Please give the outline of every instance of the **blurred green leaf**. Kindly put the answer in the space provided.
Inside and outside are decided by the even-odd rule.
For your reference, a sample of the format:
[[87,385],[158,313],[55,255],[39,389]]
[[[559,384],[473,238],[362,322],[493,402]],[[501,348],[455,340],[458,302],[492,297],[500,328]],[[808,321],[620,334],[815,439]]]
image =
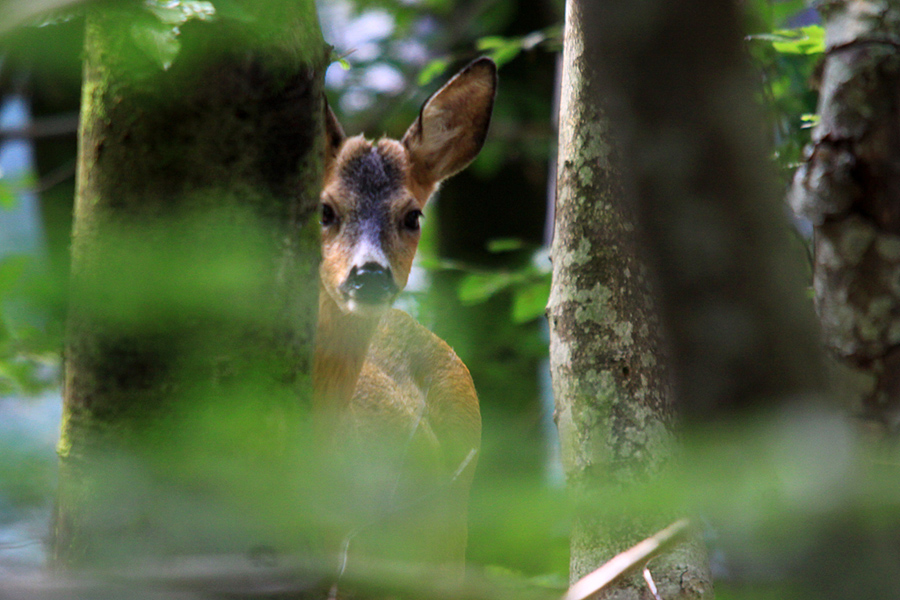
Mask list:
[[24,255],[9,255],[0,259],[0,298],[6,296],[17,285],[21,278],[29,261],[29,257]]
[[812,25],[794,29],[779,29],[769,33],[751,35],[749,39],[768,41],[777,52],[784,54],[816,55],[824,53],[825,47],[825,32],[823,27],[819,25]]
[[751,30],[761,26],[766,29],[770,30],[784,26],[785,22],[805,9],[809,4],[807,0],[780,0],[776,2],[769,0],[751,0],[747,2],[742,2],[742,6],[751,20],[749,24]]
[[465,274],[459,285],[458,294],[460,301],[464,304],[473,304],[485,301],[495,294],[508,288],[517,281],[521,279],[520,275],[503,271],[504,272],[482,272]]
[[801,115],[801,120],[803,124],[801,127],[806,129],[807,128],[812,128],[818,125],[820,121],[820,116],[817,114],[811,114],[807,114]]
[[[524,36],[513,37],[493,36],[486,36],[477,40],[476,45],[477,49],[486,53],[500,66],[509,62],[515,58],[523,51],[531,50],[546,42],[556,42],[550,46],[558,46],[561,35],[561,27],[554,25],[541,30],[534,31]],[[551,51],[559,51],[559,48],[550,48]]]
[[164,23],[147,21],[133,24],[131,28],[131,36],[139,49],[163,70],[169,70],[180,49],[180,42],[177,38],[177,30],[173,27]]
[[511,61],[522,51],[524,38],[506,38],[498,36],[487,36],[478,40],[477,45],[478,50],[486,52],[499,67]]
[[550,292],[551,281],[549,276],[531,281],[527,284],[516,288],[513,299],[512,318],[515,323],[524,323],[543,316],[546,308]]
[[[467,306],[484,302],[498,294],[507,292],[512,294],[511,319],[514,324],[520,324],[530,321],[543,315],[550,290],[550,266],[546,254],[546,249],[542,248],[533,253],[529,262],[520,268],[513,270],[468,272],[459,281],[457,292],[460,302]],[[521,240],[513,238],[499,238],[489,242],[489,249],[493,252],[501,252],[521,250],[525,245]]]
[[11,209],[16,205],[17,198],[10,186],[0,181],[0,209]]
[[249,14],[241,5],[233,0],[215,0],[215,14],[223,18],[246,22],[250,22],[254,20],[253,16]]
[[443,75],[449,66],[449,60],[443,58],[439,58],[431,61],[424,67],[420,73],[417,81],[421,87],[430,83],[435,79]]
[[525,245],[522,239],[515,238],[496,238],[489,241],[487,245],[488,252],[497,253],[518,250],[522,249]]
[[476,46],[478,50],[486,51],[487,50],[493,50],[510,44],[510,38],[506,38],[501,36],[487,36],[478,40]]

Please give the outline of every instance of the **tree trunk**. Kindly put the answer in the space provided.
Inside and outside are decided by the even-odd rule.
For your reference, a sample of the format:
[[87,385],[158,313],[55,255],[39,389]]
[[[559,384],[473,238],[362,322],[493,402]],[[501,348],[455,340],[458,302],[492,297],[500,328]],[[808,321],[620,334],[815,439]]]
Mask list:
[[779,196],[769,165],[761,118],[756,109],[745,56],[742,51],[739,7],[731,1],[683,0],[677,3],[655,0],[649,3],[595,2],[584,8],[594,26],[590,36],[598,41],[598,70],[616,137],[621,142],[628,195],[633,199],[646,239],[650,266],[659,285],[661,315],[670,343],[679,410],[697,422],[742,415],[784,405],[786,400],[822,390],[821,353],[814,317],[803,292],[801,257],[792,251]]
[[797,171],[790,197],[793,208],[815,224],[814,284],[816,303],[827,346],[842,375],[843,394],[852,412],[874,427],[877,432],[896,434],[900,428],[900,227],[900,130],[896,125],[900,116],[900,58],[896,40],[900,34],[900,3],[893,1],[860,3],[838,1],[821,6],[826,17],[827,49],[819,101],[819,123],[814,131],[808,161]]
[[[567,5],[561,95],[558,182],[552,250],[553,281],[549,303],[551,373],[557,405],[556,414],[567,481],[582,503],[572,532],[570,576],[573,582],[663,526],[672,514],[643,519],[611,510],[600,511],[590,499],[597,489],[625,491],[636,482],[652,481],[673,458],[675,414],[657,310],[650,292],[651,278],[637,248],[637,225],[623,192],[621,162],[616,142],[610,138],[608,113],[597,70],[600,60],[591,0],[568,0]],[[711,598],[712,581],[702,544],[692,540],[653,563],[652,572],[663,598]],[[603,598],[644,598],[646,586],[639,578],[622,581]]]
[[312,1],[231,2],[212,20],[190,20],[181,26],[181,47],[168,68],[167,28],[146,9],[97,8],[87,18],[77,197],[73,238],[72,297],[67,336],[60,479],[51,553],[58,566],[94,566],[124,559],[189,553],[246,552],[254,547],[294,551],[304,537],[301,459],[317,302],[318,226],[316,209],[321,176],[322,80],[328,57]]

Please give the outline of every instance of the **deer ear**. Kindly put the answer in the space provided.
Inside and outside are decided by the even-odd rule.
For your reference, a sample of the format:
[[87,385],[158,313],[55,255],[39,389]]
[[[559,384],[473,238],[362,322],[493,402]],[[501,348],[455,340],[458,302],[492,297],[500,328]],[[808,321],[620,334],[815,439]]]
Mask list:
[[325,98],[324,103],[325,137],[325,165],[326,169],[335,159],[339,150],[345,139],[345,134],[336,116]]
[[429,98],[423,106],[418,117],[401,140],[410,154],[413,177],[424,185],[434,185],[465,168],[477,155],[482,148],[489,126],[497,82],[496,67],[492,60],[484,57],[472,62]]

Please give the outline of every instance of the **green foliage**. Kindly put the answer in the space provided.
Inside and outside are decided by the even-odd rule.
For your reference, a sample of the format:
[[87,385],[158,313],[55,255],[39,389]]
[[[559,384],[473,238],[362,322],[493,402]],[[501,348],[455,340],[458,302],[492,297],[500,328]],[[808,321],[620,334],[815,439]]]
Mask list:
[[450,61],[445,58],[437,58],[428,62],[420,72],[417,81],[419,85],[424,86],[430,84],[431,82],[444,75],[450,65]]
[[479,39],[476,45],[477,49],[484,52],[496,62],[498,66],[502,66],[516,58],[522,51],[530,51],[544,44],[549,51],[557,51],[561,49],[561,28],[555,25],[539,31],[535,31],[524,36],[513,37],[493,36],[486,36]]
[[181,45],[177,35],[177,28],[167,25],[163,22],[151,22],[147,23],[136,23],[132,25],[131,34],[136,45],[163,70],[168,70],[178,53]]
[[16,197],[10,186],[4,181],[0,179],[0,210],[10,209],[16,204]]
[[825,32],[823,27],[819,25],[813,25],[791,30],[777,30],[767,36],[776,51],[786,54],[795,54],[816,55],[823,54],[825,50]]
[[781,26],[783,19],[791,14],[773,10],[763,14],[767,18],[760,18],[756,26],[763,31],[747,35],[748,47],[761,81],[761,104],[766,109],[771,120],[776,161],[781,169],[784,179],[788,179],[801,159],[803,147],[810,142],[809,130],[815,119],[817,95],[810,88],[810,82],[814,79],[816,67],[824,53],[824,29],[818,24],[789,29]]
[[48,319],[46,289],[42,290],[41,285],[47,285],[48,274],[41,271],[34,257],[22,255],[9,255],[0,259],[0,395],[16,394],[33,395],[57,385],[56,374],[59,362],[60,324]]
[[485,52],[500,66],[501,66],[515,58],[521,51],[523,47],[521,39],[511,39],[498,36],[490,36],[479,39],[477,45],[478,50]]
[[783,27],[787,21],[808,8],[809,4],[808,0],[750,0],[742,3],[747,19],[746,29],[750,32],[771,31],[776,28]]
[[[470,558],[485,567],[486,577],[523,591],[550,586],[553,596],[563,587],[570,508],[561,489],[548,486],[534,465],[543,460],[543,440],[533,432],[540,426],[533,407],[536,383],[535,362],[548,352],[539,327],[549,291],[550,271],[545,252],[519,238],[499,237],[486,244],[495,261],[488,264],[443,258],[438,250],[441,224],[431,212],[423,232],[421,265],[438,284],[432,294],[414,294],[423,321],[451,342],[475,375],[485,415],[485,438],[471,509]],[[611,488],[601,492],[596,503],[615,522],[627,515],[650,519],[661,511],[678,515],[700,509],[721,529],[726,554],[756,561],[784,558],[786,565],[813,550],[834,515],[848,512],[853,527],[895,526],[896,478],[887,473],[881,484],[859,466],[857,449],[831,421],[809,418],[815,429],[799,427],[805,419],[783,419],[768,428],[755,421],[736,424],[731,431],[698,433],[679,470],[660,482],[624,495]],[[556,141],[549,124],[550,90],[534,85],[535,58],[559,50],[559,25],[514,26],[528,2],[501,1],[470,6],[454,0],[399,3],[389,0],[360,0],[353,4],[357,14],[374,8],[390,13],[393,30],[380,42],[377,58],[362,60],[352,54],[336,60],[359,87],[368,66],[385,63],[400,72],[405,86],[398,91],[372,92],[372,103],[341,116],[351,121],[348,132],[403,134],[427,94],[457,67],[480,53],[487,53],[503,67],[491,136],[469,175],[478,185],[504,173],[504,166],[523,159],[542,168]],[[125,255],[136,256],[135,269],[123,275],[114,265],[96,291],[98,306],[125,328],[137,327],[145,319],[255,318],[255,302],[234,292],[258,276],[255,250],[263,243],[237,224],[214,234],[215,257],[199,254],[188,231],[159,253],[141,251],[155,234],[151,230],[113,240]],[[787,177],[815,121],[815,94],[807,89],[824,44],[820,26],[786,29],[784,20],[806,5],[803,1],[748,1],[754,23],[747,44],[762,85],[761,101],[769,113],[778,162]],[[42,371],[58,364],[61,323],[22,318],[19,308],[40,306],[39,287],[29,275],[32,263],[21,256],[0,261],[0,393],[34,393],[56,382]],[[157,440],[157,469],[175,478],[207,484],[196,472],[209,469],[229,470],[269,440],[240,438],[243,425],[254,420],[249,385],[227,399],[231,412],[216,417],[218,407],[206,404],[186,420],[192,427],[180,430],[178,444],[190,445],[193,433],[211,438],[223,429],[242,443],[215,449],[227,457],[210,468],[207,457],[174,463],[163,440]],[[180,27],[187,22],[214,18],[250,19],[237,2],[218,0],[211,2],[155,2],[144,6],[131,31],[137,49],[159,69],[169,68],[180,50]],[[46,500],[53,490],[47,480],[52,457],[37,458],[4,441],[0,446],[0,484],[4,495],[22,502]],[[772,584],[773,575],[750,593],[732,585],[721,593],[722,598],[800,598],[814,595],[788,584]],[[411,39],[426,46],[425,58],[410,59],[401,51]],[[482,218],[481,204],[494,199],[478,193],[471,206],[473,218]],[[251,494],[236,501],[242,510],[252,510],[259,498]],[[332,88],[337,107],[353,86]],[[13,201],[12,193],[0,184],[0,205]],[[455,22],[463,7],[476,17]],[[427,36],[417,40],[423,22],[431,27]],[[203,518],[201,505],[184,518]],[[162,290],[163,307],[148,293]],[[881,464],[897,465],[897,457],[889,454]],[[442,310],[458,300],[460,311]],[[267,470],[256,466],[262,484]],[[235,239],[248,244],[236,249]]]
[[819,124],[820,119],[819,115],[815,114],[805,114],[801,116],[801,120],[803,124],[802,128],[812,128]]
[[[550,290],[550,270],[545,251],[538,251],[528,263],[517,269],[494,271],[471,271],[465,274],[459,282],[458,297],[465,306],[484,302],[498,294],[504,293],[512,296],[511,319],[513,323],[519,324],[528,322],[543,316]],[[522,244],[513,240],[497,240],[492,248],[512,249]]]

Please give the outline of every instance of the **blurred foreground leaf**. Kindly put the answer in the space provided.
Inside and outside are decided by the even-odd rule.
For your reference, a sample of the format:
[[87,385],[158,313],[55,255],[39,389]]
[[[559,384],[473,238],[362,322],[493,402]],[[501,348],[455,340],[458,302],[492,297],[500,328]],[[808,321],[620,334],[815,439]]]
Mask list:
[[135,44],[155,63],[164,70],[168,70],[171,66],[180,49],[181,45],[177,37],[177,32],[175,28],[164,23],[143,22],[133,24],[131,31]]
[[4,33],[40,17],[44,17],[51,13],[71,10],[79,6],[88,4],[88,0],[6,0],[0,4],[0,33]]
[[17,198],[11,187],[4,182],[0,181],[0,209],[9,209],[15,206]]

